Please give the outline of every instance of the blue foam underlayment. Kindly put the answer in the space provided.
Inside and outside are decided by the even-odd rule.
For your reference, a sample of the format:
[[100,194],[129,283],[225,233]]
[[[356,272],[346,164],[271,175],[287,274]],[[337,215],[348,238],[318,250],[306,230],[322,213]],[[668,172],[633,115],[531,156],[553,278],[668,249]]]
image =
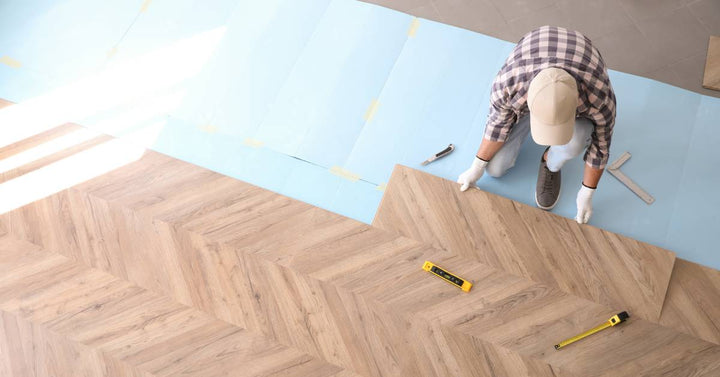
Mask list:
[[229,19],[226,32],[220,46],[203,71],[188,84],[189,94],[183,104],[173,112],[176,117],[200,124],[213,124],[225,133],[252,137],[270,109],[271,105],[282,87],[329,5],[330,0],[307,1],[285,0],[268,0],[260,2],[244,1],[239,3]]
[[342,165],[353,151],[351,147],[356,141],[365,124],[364,115],[372,101],[380,94],[407,39],[407,30],[412,18],[405,14],[387,11],[382,8],[359,2],[333,1],[329,6],[277,96],[271,110],[263,120],[254,136],[281,152],[325,166]]
[[[480,113],[486,113],[489,99],[489,88],[496,72],[513,46],[502,41],[438,23],[423,21],[413,37],[408,39],[379,97],[377,111],[374,118],[366,124],[355,144],[345,166],[349,170],[355,172],[373,182],[388,182],[394,163],[416,167],[432,154],[443,149],[450,143],[456,144],[459,150],[476,150],[481,137],[471,139],[473,119]],[[456,152],[438,163],[427,166],[426,170],[434,174],[441,175],[456,167],[468,167],[474,153],[464,156]]]
[[15,101],[23,101],[72,82],[102,67],[108,54],[125,33],[138,13],[139,5],[131,1],[114,0],[110,1],[76,0],[55,1],[51,0],[9,0],[0,2],[0,57],[7,56],[22,63],[23,70],[14,70],[0,64],[0,83]]
[[[185,39],[206,31],[225,26],[237,3],[237,0],[207,0],[202,2],[193,0],[152,0],[147,6],[146,10],[139,16],[122,40],[122,48],[118,47],[112,59],[119,60],[133,58],[165,46],[170,43]],[[137,11],[140,3],[129,2],[134,5],[133,10]]]
[[681,257],[718,268],[720,256],[717,244],[720,237],[718,230],[720,222],[720,194],[718,196],[720,180],[720,153],[716,152],[720,144],[720,119],[720,102],[715,98],[703,97],[696,115],[690,146],[684,159],[684,165],[681,171],[672,173],[673,179],[680,181],[673,212],[669,214],[662,214],[671,218],[666,241],[669,249],[676,250]]
[[[383,193],[376,186],[387,182],[396,162],[453,180],[469,166],[481,140],[487,114],[491,82],[514,44],[421,18],[413,36],[407,36],[414,20],[412,16],[353,0],[213,0],[152,0],[145,12],[138,12],[143,2],[110,1],[101,8],[88,0],[74,0],[62,3],[18,0],[0,3],[0,35],[0,55],[23,61],[20,69],[0,65],[0,97],[22,102],[103,68],[108,59],[118,64],[209,30],[224,28],[222,39],[199,73],[164,88],[137,88],[142,95],[76,122],[122,138],[142,129],[159,128],[152,138],[140,140],[153,149],[367,223],[373,219]],[[633,156],[621,169],[657,199],[650,207],[606,172],[593,201],[595,210],[590,224],[675,251],[684,258],[720,269],[720,257],[717,244],[720,174],[720,157],[714,150],[720,143],[720,100],[628,74],[609,72],[618,98],[618,114],[611,152],[611,161],[627,150]],[[480,182],[480,188],[534,206],[533,195],[541,147],[526,140],[515,167],[501,180],[485,176]],[[563,167],[562,197],[553,212],[571,218],[575,215],[575,196],[581,181],[583,163],[579,158]],[[423,168],[419,163],[452,142],[456,152]],[[353,182],[328,172],[336,165],[362,177]],[[177,66],[192,58],[193,50],[178,56]],[[372,101],[378,103],[372,119],[364,119]],[[60,54],[80,62],[56,64]],[[260,148],[244,144],[248,137],[264,143]],[[88,9],[97,11],[98,20],[85,19]],[[110,58],[106,54],[119,42],[116,53]],[[18,15],[31,21],[19,23]]]
[[267,148],[247,146],[242,138],[235,135],[221,135],[208,133],[200,129],[195,125],[169,116],[167,125],[152,146],[155,150],[198,165],[210,168],[215,171],[265,188],[308,203],[367,223],[371,222],[376,208],[382,196],[382,191],[378,190],[376,185],[363,181],[353,182],[341,177],[328,173],[327,169]]

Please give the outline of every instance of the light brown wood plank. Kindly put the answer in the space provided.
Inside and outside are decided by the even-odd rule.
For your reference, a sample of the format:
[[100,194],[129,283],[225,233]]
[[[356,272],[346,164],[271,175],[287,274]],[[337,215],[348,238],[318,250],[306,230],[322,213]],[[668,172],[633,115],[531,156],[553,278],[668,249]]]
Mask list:
[[5,172],[0,172],[0,184],[51,164],[78,153],[99,145],[112,139],[110,136],[99,136],[89,140],[81,142],[71,147],[67,148],[55,153],[40,157],[32,161]]
[[[385,249],[372,240],[383,239],[383,233],[367,230],[358,236],[351,233],[333,242],[323,241],[313,245],[286,246],[292,258],[280,258],[261,249],[246,249],[243,254],[232,248],[220,248],[221,265],[230,266],[235,273],[253,282],[249,292],[242,294],[258,301],[257,322],[267,326],[264,331],[274,335],[283,342],[328,358],[327,350],[346,347],[355,355],[366,353],[366,358],[385,365],[381,375],[399,371],[412,375],[423,375],[424,371],[413,369],[440,355],[428,354],[428,346],[414,348],[414,356],[405,344],[415,343],[402,331],[413,318],[427,318],[439,321],[440,326],[453,328],[475,337],[477,341],[491,348],[509,348],[517,359],[528,360],[521,365],[533,365],[536,359],[546,362],[545,368],[556,367],[585,376],[591,371],[585,368],[590,361],[605,360],[598,351],[612,353],[617,367],[630,363],[648,366],[638,355],[616,354],[607,350],[621,349],[622,338],[616,336],[606,343],[594,339],[576,348],[575,352],[589,355],[586,360],[565,352],[568,357],[555,362],[548,358],[555,352],[547,342],[558,334],[574,334],[605,320],[613,313],[608,309],[567,295],[561,291],[454,257],[443,258],[443,254],[421,245],[401,244],[386,239]],[[697,351],[695,346],[706,347],[706,343],[687,337],[681,342],[674,332],[640,322],[642,330],[637,337],[662,346],[645,356],[673,358]],[[419,271],[419,265],[430,256],[462,274],[479,278],[475,297],[462,294]],[[347,259],[327,257],[333,253],[343,253],[347,241],[373,245],[355,259],[353,268],[349,269]],[[483,319],[482,323],[463,322],[468,314]],[[329,300],[334,286],[342,300]],[[345,318],[354,318],[355,325],[348,328]],[[636,349],[647,351],[647,345],[637,345]],[[378,277],[377,271],[384,271],[384,277]],[[325,292],[325,300],[318,295],[320,291]],[[552,317],[552,325],[543,323]],[[599,371],[605,370],[599,365],[594,365]],[[356,340],[364,336],[366,343]],[[344,306],[332,306],[337,301]],[[341,334],[356,333],[351,337]],[[452,360],[457,356],[444,356]]]
[[[141,162],[135,162],[128,165],[119,171],[105,175],[106,179],[94,180],[77,186],[84,191],[90,192],[99,197],[114,197],[114,201],[121,204],[130,209],[138,211],[146,207],[165,201],[167,197],[171,197],[192,189],[197,189],[197,185],[218,178],[219,174],[213,172],[191,164],[156,153],[146,153]],[[113,178],[123,176],[127,179],[124,181]],[[127,175],[127,171],[131,171],[135,174]],[[127,189],[132,186],[132,190]]]
[[[209,214],[196,221],[180,218],[188,228],[223,239],[235,233],[235,243],[246,238],[244,248],[263,257],[238,260],[234,248],[207,243],[202,236],[136,215],[164,202],[170,209],[175,198],[184,198],[167,193],[161,201],[136,205],[136,201],[129,203],[136,211],[126,210],[125,196],[114,190],[98,191],[114,199],[111,204],[102,205],[102,201],[92,195],[83,198],[79,190],[70,190],[34,204],[11,215],[29,219],[36,224],[43,219],[64,223],[63,227],[18,226],[19,218],[14,219],[15,230],[24,237],[60,247],[85,237],[112,241],[117,247],[100,249],[120,254],[123,265],[118,271],[137,271],[126,275],[155,290],[185,299],[190,298],[196,306],[212,310],[220,318],[245,325],[315,355],[321,355],[327,360],[372,375],[433,375],[434,368],[421,373],[417,368],[432,357],[420,349],[413,349],[407,356],[404,350],[408,341],[405,333],[397,331],[406,320],[375,309],[374,305],[312,279],[308,280],[282,266],[297,262],[306,271],[328,277],[339,272],[336,267],[330,271],[321,269],[322,265],[298,255],[317,248],[318,241],[332,247],[314,254],[344,266],[342,272],[352,272],[367,266],[373,260],[381,260],[389,253],[402,252],[419,246],[415,243],[285,198],[274,198],[269,206],[243,207],[249,198],[241,195],[235,203],[235,209],[227,212],[225,207],[215,206],[229,216],[221,216],[202,209],[199,214]],[[293,214],[283,222],[305,235],[299,243],[297,234],[287,232],[274,243],[262,242],[279,227],[256,224],[257,210],[274,221]],[[177,276],[187,279],[187,283],[162,286],[136,273],[141,271],[161,281],[181,281]],[[350,255],[357,243],[367,245],[352,258],[363,263],[355,266],[343,260],[342,255]],[[73,255],[82,258],[96,252],[75,252],[96,245],[93,241],[82,241],[83,247],[74,246]],[[163,245],[148,247],[148,234],[160,235],[159,240],[170,240]],[[133,250],[142,250],[149,258],[132,257]],[[346,301],[357,302],[359,310],[342,306]],[[326,303],[316,295],[322,291],[332,298]],[[515,355],[515,359],[531,365],[537,362]],[[251,190],[262,198],[269,198],[264,190]],[[165,252],[148,253],[148,251],[177,250],[174,256]],[[221,231],[229,218],[235,226]],[[300,293],[300,298],[288,297],[286,291]],[[495,366],[500,376],[513,374]],[[358,320],[351,328],[345,324],[350,318]],[[198,255],[202,258],[180,258],[182,254]],[[398,325],[392,326],[375,318],[384,318]],[[93,202],[90,214],[82,208]],[[491,350],[496,347],[477,340]],[[117,176],[119,180],[127,181],[129,177]],[[490,360],[486,362],[501,365],[499,361]],[[308,322],[310,312],[316,319]],[[140,169],[141,174],[149,174],[148,170]],[[172,265],[184,267],[178,269],[168,268]],[[483,375],[465,371],[466,375]],[[89,262],[103,259],[92,257]],[[188,264],[176,264],[185,259]],[[451,354],[443,357],[452,361]],[[189,243],[190,247],[177,247]]]
[[[617,310],[570,294],[557,287],[509,273],[469,257],[436,248],[356,222],[240,182],[207,196],[207,182],[224,182],[219,176],[190,173],[187,182],[176,181],[170,172],[159,171],[176,165],[165,158],[150,153],[138,162],[6,215],[11,234],[57,250],[84,263],[118,275],[147,290],[146,294],[167,297],[317,359],[363,375],[441,376],[458,371],[462,376],[517,375],[518,371],[534,376],[653,375],[644,371],[684,370],[683,375],[713,375],[720,367],[720,361],[712,360],[715,345],[635,317],[627,323],[558,352],[551,345],[606,320]],[[426,258],[475,281],[476,287],[467,295],[419,270]],[[76,337],[96,348],[107,349],[94,331],[96,320],[79,318],[77,324],[70,319],[60,329],[89,326]],[[181,313],[158,312],[157,334],[168,333],[168,319]],[[133,344],[137,339],[132,332],[113,341],[111,345]],[[128,298],[130,304],[139,300],[169,310],[161,299],[152,300]],[[111,305],[103,318],[122,319]],[[131,310],[126,315],[131,318],[141,315]],[[178,171],[193,172],[192,167],[181,167]],[[146,201],[135,191],[153,197]],[[139,182],[139,187],[122,182]]]
[[84,129],[82,126],[71,123],[67,123],[51,129],[38,134],[32,137],[10,145],[0,148],[0,159],[4,159],[19,153],[24,152],[30,149],[57,138]]
[[69,258],[43,250],[35,245],[3,236],[0,240],[0,343],[0,358],[12,359],[3,368],[7,376],[114,375],[131,376],[231,376],[239,371],[248,376],[292,375],[333,376],[343,369],[257,334],[219,320],[204,313],[119,279],[105,272],[90,268]]
[[455,183],[402,166],[397,166],[391,178],[373,224],[383,229],[446,249],[518,275],[558,287],[574,295],[626,311],[655,322],[659,317],[674,262],[674,253],[587,225],[580,225],[571,220],[494,195],[478,190],[461,193]]
[[116,377],[148,377],[152,376],[128,365],[108,358],[102,353],[69,340],[25,319],[18,315],[0,311],[0,376],[47,377],[95,377],[99,376]]
[[686,333],[720,345],[720,271],[681,259],[677,259],[660,319],[660,324],[678,329]]
[[703,80],[703,87],[714,90],[720,90],[720,36],[710,36]]

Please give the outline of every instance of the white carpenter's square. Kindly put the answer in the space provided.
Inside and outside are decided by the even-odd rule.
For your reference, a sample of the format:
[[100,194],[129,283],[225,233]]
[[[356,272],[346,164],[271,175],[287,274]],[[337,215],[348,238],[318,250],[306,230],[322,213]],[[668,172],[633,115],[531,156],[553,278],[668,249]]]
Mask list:
[[627,176],[618,169],[632,156],[629,152],[624,152],[617,160],[608,166],[608,172],[612,175],[627,187],[650,206],[655,200],[653,197]]

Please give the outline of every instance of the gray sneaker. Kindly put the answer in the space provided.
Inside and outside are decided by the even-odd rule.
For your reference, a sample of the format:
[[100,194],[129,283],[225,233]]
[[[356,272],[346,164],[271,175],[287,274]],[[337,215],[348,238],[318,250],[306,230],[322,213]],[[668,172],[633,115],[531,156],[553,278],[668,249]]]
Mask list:
[[548,169],[545,160],[541,156],[541,160],[538,175],[535,196],[535,200],[538,207],[545,210],[551,210],[556,204],[560,196],[561,184],[561,171],[553,172]]

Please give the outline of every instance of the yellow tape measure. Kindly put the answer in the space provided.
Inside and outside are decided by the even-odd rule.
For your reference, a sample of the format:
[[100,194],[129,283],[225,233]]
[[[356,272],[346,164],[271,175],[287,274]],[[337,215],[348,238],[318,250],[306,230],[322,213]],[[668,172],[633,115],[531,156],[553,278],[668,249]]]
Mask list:
[[429,261],[425,261],[423,266],[423,270],[427,271],[440,278],[446,282],[466,292],[469,292],[473,284],[466,280],[461,278],[454,274],[440,267]]
[[585,332],[576,336],[563,341],[553,347],[557,350],[586,337],[596,333],[609,327],[611,327],[623,322],[629,318],[629,314],[625,311],[617,314],[604,323]]

